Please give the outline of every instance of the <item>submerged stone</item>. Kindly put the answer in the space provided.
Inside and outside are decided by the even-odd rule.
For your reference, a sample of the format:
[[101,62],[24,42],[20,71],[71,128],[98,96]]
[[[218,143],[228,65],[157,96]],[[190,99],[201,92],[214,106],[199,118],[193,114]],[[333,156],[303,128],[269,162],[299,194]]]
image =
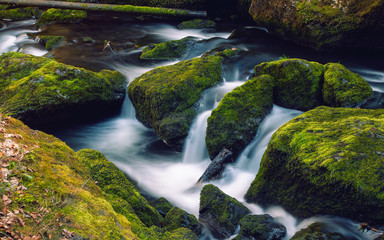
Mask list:
[[382,190],[384,186],[384,154],[383,150],[384,142],[384,109],[373,110],[342,108],[318,107],[299,116],[288,122],[275,132],[262,159],[260,170],[244,198],[249,202],[255,202],[263,206],[280,205],[293,214],[299,217],[309,217],[318,214],[329,214],[372,223],[379,224],[384,223],[384,195]]
[[240,231],[238,235],[233,239],[236,240],[279,240],[284,239],[287,232],[285,226],[277,222],[268,214],[262,215],[248,215],[241,219],[239,223],[240,225]]
[[178,28],[182,30],[183,29],[192,29],[209,28],[217,26],[215,25],[217,24],[213,21],[208,19],[192,19],[194,20],[184,21],[178,25]]
[[31,56],[27,54],[11,52],[0,55],[0,64],[5,67],[0,69],[0,111],[21,119],[30,124],[39,125],[77,121],[83,118],[88,119],[108,112],[119,107],[124,99],[126,84],[126,80],[123,75],[115,71],[103,70],[99,72],[94,72],[60,63],[48,58]]
[[262,121],[271,111],[273,104],[273,78],[267,75],[263,75],[252,79],[246,82],[242,85],[236,88],[231,92],[226,94],[216,109],[213,110],[211,115],[208,119],[206,142],[208,152],[211,159],[219,154],[222,149],[226,148],[233,152],[236,157],[253,139],[257,132],[259,126]]
[[309,110],[322,104],[322,80],[324,72],[322,65],[316,62],[311,62],[301,59],[285,59],[271,62],[267,62],[260,64],[255,67],[255,77],[264,74],[268,74],[274,78],[273,99],[274,103],[283,107],[301,110]]
[[174,40],[157,44],[151,44],[143,49],[142,53],[140,57],[142,59],[156,59],[167,60],[172,59],[179,58],[185,55],[189,49],[193,46],[195,42],[194,37],[185,37],[185,38],[178,40]]
[[326,229],[326,226],[322,223],[313,223],[306,228],[301,230],[296,233],[295,234],[290,240],[304,240],[311,239],[332,240],[346,240],[349,239],[345,237],[341,234],[336,232],[332,232]]
[[45,25],[56,23],[69,23],[78,22],[87,18],[87,12],[85,11],[79,10],[59,9],[51,8],[44,12],[40,17],[36,24],[37,24],[38,27],[41,27]]
[[155,68],[132,81],[128,87],[128,95],[135,107],[137,119],[147,126],[154,128],[159,137],[172,147],[181,148],[184,140],[188,133],[191,124],[196,115],[195,105],[201,97],[202,91],[217,84],[222,80],[221,71],[221,66],[222,58],[217,56],[211,56],[204,58],[196,58],[168,66]]
[[183,227],[189,229],[193,232],[199,237],[202,233],[202,228],[196,217],[193,215],[188,213],[180,208],[174,207],[169,211],[164,219],[164,228],[168,231],[172,231],[179,228]]
[[359,75],[352,72],[340,64],[334,63],[329,63],[324,66],[324,80],[323,91],[324,101],[328,106],[337,107],[354,107],[359,106],[364,103],[367,99],[371,97],[373,92],[369,84]]
[[223,193],[220,189],[213,185],[209,184],[204,186],[200,194],[199,219],[202,221],[207,223],[213,228],[220,234],[226,238],[230,237],[234,233],[239,222],[244,216],[250,213],[249,209],[235,199]]

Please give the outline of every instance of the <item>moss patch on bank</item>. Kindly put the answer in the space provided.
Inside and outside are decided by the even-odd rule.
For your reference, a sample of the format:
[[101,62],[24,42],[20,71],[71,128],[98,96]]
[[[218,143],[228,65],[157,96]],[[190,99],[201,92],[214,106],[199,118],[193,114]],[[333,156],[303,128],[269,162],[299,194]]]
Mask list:
[[2,6],[0,9],[0,19],[4,19],[17,20],[21,20],[37,18],[41,15],[43,11],[36,8],[29,7],[23,8],[14,8],[8,9],[8,6],[6,5],[0,5]]
[[87,18],[87,12],[85,11],[79,10],[59,9],[51,8],[44,12],[40,17],[36,24],[37,24],[38,28],[48,24],[59,23],[69,23],[78,22]]
[[329,214],[341,216],[361,221],[379,224],[384,223],[384,195],[382,189],[384,189],[384,153],[382,147],[384,143],[384,109],[371,110],[340,108],[318,107],[292,120],[281,127],[274,135],[263,157],[260,169],[245,197],[248,202],[256,202],[263,205],[281,205],[298,217],[308,217],[318,214]]
[[194,105],[200,98],[202,91],[213,86],[222,80],[221,71],[221,66],[222,58],[217,56],[211,56],[203,58],[197,58],[185,61],[169,66],[156,68],[146,73],[132,81],[128,88],[128,94],[136,110],[136,116],[144,125],[154,128],[156,132],[164,141],[173,146],[182,146],[182,142],[188,133],[190,124],[196,115],[196,111]]

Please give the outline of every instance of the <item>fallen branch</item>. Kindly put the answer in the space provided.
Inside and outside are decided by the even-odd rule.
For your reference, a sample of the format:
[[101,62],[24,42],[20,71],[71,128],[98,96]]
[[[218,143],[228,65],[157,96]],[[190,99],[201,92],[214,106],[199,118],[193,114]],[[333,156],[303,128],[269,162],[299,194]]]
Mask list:
[[0,0],[0,4],[4,4],[21,7],[29,7],[52,8],[72,9],[76,10],[97,11],[111,12],[115,12],[132,14],[149,15],[156,16],[179,17],[193,18],[198,17],[206,17],[206,12],[200,11],[193,11],[176,9],[153,7],[140,6],[126,5],[104,4],[87,3],[69,2],[56,1],[36,0]]

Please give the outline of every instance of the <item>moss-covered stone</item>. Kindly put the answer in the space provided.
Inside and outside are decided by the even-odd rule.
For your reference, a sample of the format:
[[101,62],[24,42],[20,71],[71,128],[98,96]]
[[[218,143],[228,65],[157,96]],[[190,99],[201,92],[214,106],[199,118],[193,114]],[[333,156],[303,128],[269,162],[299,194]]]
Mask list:
[[49,24],[58,23],[68,23],[77,22],[83,20],[87,18],[87,13],[86,11],[78,10],[60,9],[56,9],[52,8],[46,11],[42,14],[37,22],[37,26],[41,27],[42,26]]
[[230,149],[235,155],[240,153],[252,140],[256,134],[260,124],[267,114],[271,111],[273,104],[273,80],[271,76],[263,75],[245,82],[242,86],[236,88],[231,92],[226,94],[216,109],[213,110],[211,115],[208,120],[206,139],[206,143],[209,154],[212,160],[223,148]]
[[249,12],[257,24],[268,28],[271,33],[282,37],[291,39],[304,45],[308,45],[314,48],[322,50],[332,50],[336,48],[343,49],[358,49],[363,50],[372,49],[384,49],[381,43],[383,41],[384,11],[384,0],[362,0],[340,1],[319,0],[315,1],[273,0],[266,2],[263,0],[252,0]]
[[275,240],[284,239],[286,232],[286,228],[281,224],[277,222],[268,214],[262,215],[248,215],[242,218],[239,223],[240,225],[240,231],[234,240],[251,240],[255,239],[260,240]]
[[44,44],[46,49],[49,51],[53,50],[53,49],[58,47],[65,43],[65,37],[63,36],[41,36],[40,39],[40,41]]
[[[2,5],[4,6],[4,7],[0,9],[0,19],[1,19],[22,20],[35,18],[40,16],[42,12],[42,11],[36,8],[29,7],[23,8],[17,8],[7,9],[7,6]],[[0,25],[1,27],[1,23]]]
[[106,159],[104,155],[97,151],[89,149],[84,149],[76,153],[81,160],[89,169],[93,180],[97,181],[99,187],[108,194],[113,194],[127,201],[131,206],[135,213],[146,226],[158,225],[160,221],[160,214],[151,206],[149,204],[145,198],[141,196],[137,190],[117,167]]
[[322,100],[323,68],[321,64],[301,59],[285,59],[271,62],[267,62],[260,64],[255,67],[255,76],[266,74],[272,76],[275,80],[273,93],[274,103],[287,108],[302,110],[308,110],[313,108],[322,104]]
[[331,232],[330,232],[325,229],[324,228],[324,224],[320,223],[313,223],[306,228],[301,230],[296,233],[295,234],[290,240],[344,240],[348,239],[346,238],[339,233]]
[[192,19],[194,20],[184,21],[178,25],[178,28],[182,30],[183,29],[194,29],[207,28],[211,28],[216,26],[216,24],[214,21],[207,19]]
[[369,84],[359,75],[352,72],[340,64],[334,63],[329,63],[324,66],[324,78],[323,93],[324,101],[328,106],[339,107],[354,107],[364,103],[367,99],[371,97],[373,92]]
[[166,199],[167,198],[161,197],[153,201],[148,202],[163,216],[164,218],[170,210],[175,207]]
[[144,125],[154,128],[156,132],[167,144],[177,147],[181,147],[191,124],[196,115],[196,111],[194,105],[200,98],[202,91],[213,86],[222,80],[221,71],[222,57],[212,56],[204,58],[197,58],[185,61],[169,66],[156,68],[135,79],[128,87],[128,95],[134,105],[136,112],[136,116]]
[[[6,53],[0,56],[0,63],[2,67],[0,71],[0,111],[22,119],[31,124],[42,124],[51,123],[54,121],[67,121],[74,120],[80,116],[96,116],[104,111],[103,108],[108,111],[119,106],[123,100],[126,86],[126,80],[123,75],[115,71],[103,70],[98,73],[75,67],[59,63],[51,59],[24,54],[11,52],[13,53]],[[99,112],[93,110],[97,107]]]
[[189,49],[194,45],[195,41],[193,37],[188,37],[178,40],[174,40],[157,44],[151,44],[145,48],[144,48],[140,57],[142,59],[156,59],[167,60],[172,59],[179,58],[186,54],[188,50]]
[[174,207],[167,214],[164,220],[164,228],[168,231],[172,231],[182,227],[189,229],[197,235],[200,236],[202,233],[202,229],[200,224],[194,215],[188,213],[180,208]]
[[85,37],[82,39],[83,43],[93,43],[96,41],[90,37]]
[[209,184],[204,186],[200,194],[199,219],[207,223],[226,238],[232,235],[235,231],[237,225],[242,218],[251,212],[247,208],[235,199],[223,193],[220,189],[213,185]]
[[384,109],[372,110],[319,107],[297,117],[284,125],[274,134],[262,160],[260,169],[245,197],[248,202],[256,202],[264,206],[269,205],[280,205],[296,216],[303,217],[308,217],[318,214],[330,214],[368,222],[375,224],[380,224],[384,222],[384,196],[383,192],[384,186],[384,154],[383,150],[384,140]]

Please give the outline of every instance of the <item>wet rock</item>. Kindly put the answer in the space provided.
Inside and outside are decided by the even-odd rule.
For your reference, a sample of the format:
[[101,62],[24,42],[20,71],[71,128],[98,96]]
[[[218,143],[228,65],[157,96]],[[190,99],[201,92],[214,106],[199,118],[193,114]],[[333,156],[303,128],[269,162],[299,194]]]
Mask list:
[[339,233],[333,232],[328,231],[323,223],[313,223],[306,228],[299,231],[290,239],[293,240],[301,240],[312,239],[333,240],[346,240],[349,239],[345,237]]
[[271,62],[267,62],[260,64],[255,67],[255,77],[263,74],[267,74],[275,78],[273,92],[273,102],[283,107],[300,110],[309,110],[322,104],[322,80],[324,72],[322,65],[316,62],[311,62],[301,59],[285,59]]
[[63,36],[40,36],[40,42],[44,44],[46,49],[49,51],[50,51],[65,44],[65,37]]
[[227,163],[233,162],[233,158],[232,157],[233,153],[230,151],[224,148],[212,161],[203,174],[199,179],[197,182],[199,184],[220,178],[222,174],[225,169]]
[[202,228],[196,217],[193,215],[188,213],[180,208],[174,207],[169,211],[164,219],[164,228],[168,231],[172,231],[179,228],[183,227],[189,229],[197,235],[200,236],[202,233]]
[[382,148],[384,141],[384,109],[373,110],[342,108],[318,107],[299,116],[290,121],[275,132],[262,159],[259,172],[244,198],[249,202],[255,202],[263,206],[280,205],[293,214],[300,217],[309,217],[318,214],[329,214],[364,221],[374,222],[378,224],[384,223],[384,199],[382,193],[384,183],[381,179],[384,174]]
[[192,19],[194,20],[184,21],[178,25],[178,27],[180,30],[185,29],[194,29],[207,28],[211,28],[216,26],[216,24],[214,21],[207,19]]
[[371,97],[365,101],[366,102],[359,106],[362,108],[369,109],[375,109],[384,108],[384,93],[380,92],[373,91],[372,97]]
[[331,51],[337,49],[349,50],[349,49],[365,51],[369,50],[373,51],[378,50],[384,51],[384,47],[382,43],[384,39],[384,17],[383,13],[384,5],[383,1],[358,0],[344,1],[330,1],[326,0],[312,1],[276,0],[272,0],[267,2],[263,0],[252,0],[249,12],[253,18],[257,25],[265,27],[272,33],[281,37],[290,39],[303,45],[307,45],[320,50]]
[[115,71],[103,70],[99,72],[94,72],[79,68],[59,63],[52,59],[20,53],[11,52],[0,56],[0,64],[7,67],[0,70],[0,110],[10,115],[17,117],[34,126],[40,126],[49,124],[66,123],[73,122],[96,117],[110,112],[120,107],[125,95],[126,81],[125,77],[121,74]]
[[287,232],[285,226],[277,222],[268,214],[263,215],[250,215],[246,216],[240,220],[240,231],[238,235],[233,240],[280,240],[284,238]]
[[372,96],[372,90],[369,84],[359,75],[352,72],[340,64],[334,63],[329,63],[324,66],[324,76],[323,93],[324,101],[328,106],[337,107],[354,107],[359,106]]
[[188,134],[189,128],[196,115],[196,111],[194,106],[200,98],[202,91],[217,84],[222,80],[221,69],[222,58],[217,56],[211,56],[204,58],[196,58],[168,66],[156,68],[146,73],[132,81],[128,87],[128,95],[134,105],[136,112],[136,117],[145,125],[154,129],[161,139],[163,139],[168,145],[178,149],[182,148],[184,140]]
[[37,24],[38,27],[41,27],[45,25],[56,23],[71,23],[78,22],[87,18],[87,13],[86,11],[78,10],[60,9],[56,9],[52,8],[44,12],[40,17],[36,24]]
[[264,75],[252,79],[246,82],[241,86],[236,88],[231,92],[226,94],[216,109],[213,110],[211,115],[208,120],[206,139],[206,143],[209,155],[211,159],[219,154],[222,149],[226,148],[233,152],[236,157],[252,140],[257,132],[259,126],[262,121],[268,114],[271,110],[273,105],[273,78],[269,76]]
[[186,54],[190,48],[194,45],[196,41],[194,37],[188,37],[178,40],[174,40],[157,44],[151,44],[145,48],[144,48],[140,57],[142,59],[149,59],[168,60],[173,59],[180,58]]
[[213,185],[209,184],[204,186],[200,194],[200,198],[199,217],[200,220],[207,223],[225,238],[230,237],[235,231],[236,227],[241,219],[250,212],[246,207],[235,199],[223,193],[220,189]]

